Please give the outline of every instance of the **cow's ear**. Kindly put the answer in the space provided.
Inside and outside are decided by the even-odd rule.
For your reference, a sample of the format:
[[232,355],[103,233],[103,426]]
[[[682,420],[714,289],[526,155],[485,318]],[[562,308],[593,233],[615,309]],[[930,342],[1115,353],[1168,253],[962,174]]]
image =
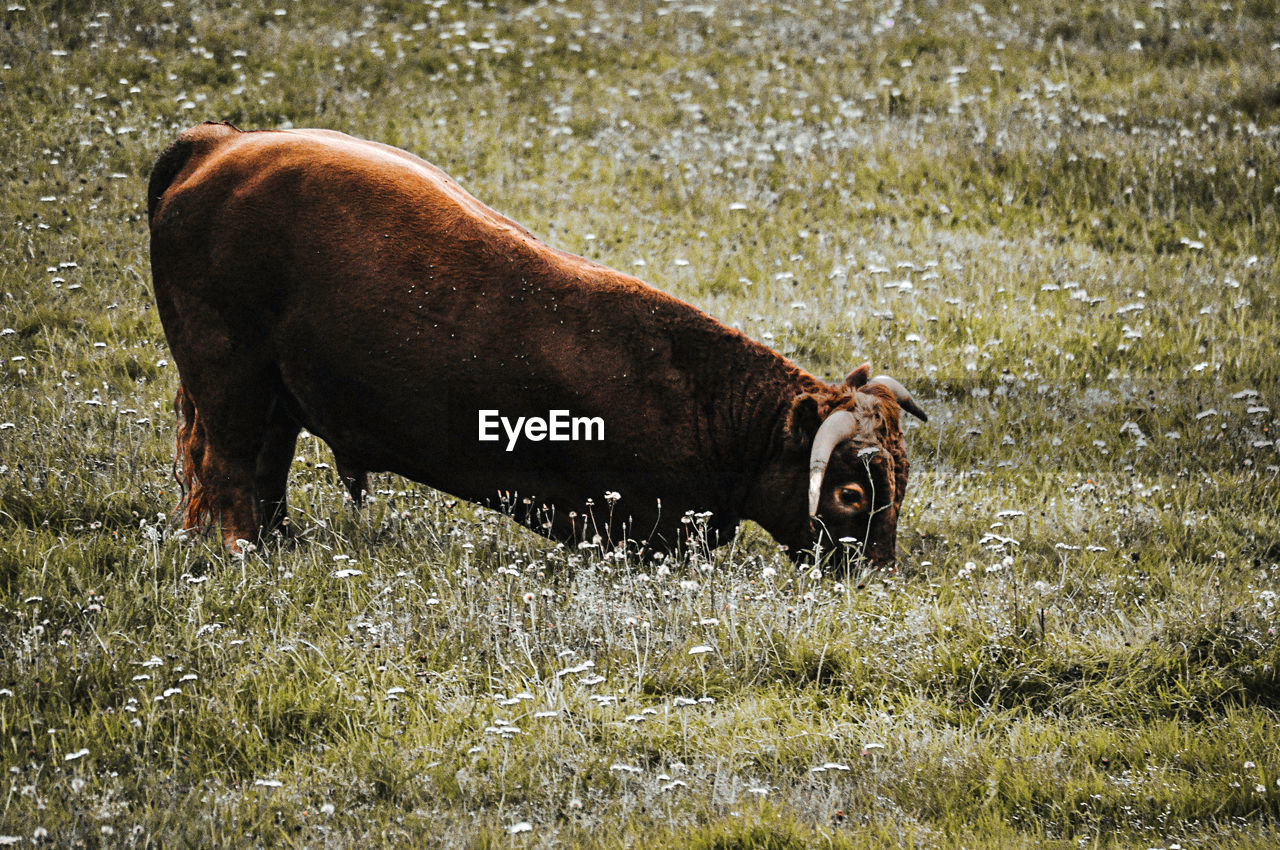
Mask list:
[[788,413],[786,436],[789,444],[802,447],[807,450],[821,424],[822,418],[819,398],[812,394],[806,393],[795,398]]
[[844,381],[844,387],[850,390],[855,390],[866,384],[870,376],[871,367],[869,363],[863,363],[848,374]]

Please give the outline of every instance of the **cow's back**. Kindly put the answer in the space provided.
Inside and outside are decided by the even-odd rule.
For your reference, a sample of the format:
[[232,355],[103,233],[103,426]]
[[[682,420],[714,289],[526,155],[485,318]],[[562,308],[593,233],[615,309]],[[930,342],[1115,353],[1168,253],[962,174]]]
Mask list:
[[[566,303],[585,295],[592,310],[601,294],[612,292],[639,311],[652,313],[653,305],[682,314],[699,312],[629,276],[543,244],[523,227],[478,201],[437,167],[400,149],[326,130],[240,131],[226,124],[202,124],[185,132],[164,152],[153,171],[149,193],[153,260],[190,262],[196,253],[229,277],[231,268],[241,267],[243,277],[278,288],[300,285],[304,295],[337,268],[377,288],[411,280],[448,280],[461,301],[470,297],[461,287],[519,278],[536,284],[536,298]],[[354,296],[353,285],[337,287],[344,298]],[[487,297],[496,294],[492,286],[475,290]]]

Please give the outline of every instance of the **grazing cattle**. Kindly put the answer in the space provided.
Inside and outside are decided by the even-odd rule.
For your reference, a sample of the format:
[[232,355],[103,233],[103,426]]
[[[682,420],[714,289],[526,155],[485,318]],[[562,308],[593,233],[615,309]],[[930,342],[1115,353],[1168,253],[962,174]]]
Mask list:
[[858,367],[840,386],[824,383],[745,335],[638,279],[549,246],[471,196],[439,169],[402,150],[326,130],[241,131],[227,124],[202,124],[181,134],[161,155],[151,174],[148,199],[152,269],[159,314],[180,376],[178,444],[188,528],[216,520],[230,549],[286,526],[286,482],[302,427],[330,445],[347,485],[358,498],[368,469],[392,471],[468,500],[506,511],[536,531],[560,540],[634,541],[648,552],[673,551],[689,543],[688,512],[712,512],[701,524],[711,546],[727,541],[742,518],[757,521],[796,557],[818,545],[882,565],[893,560],[897,520],[909,473],[898,411],[926,418],[899,383]]

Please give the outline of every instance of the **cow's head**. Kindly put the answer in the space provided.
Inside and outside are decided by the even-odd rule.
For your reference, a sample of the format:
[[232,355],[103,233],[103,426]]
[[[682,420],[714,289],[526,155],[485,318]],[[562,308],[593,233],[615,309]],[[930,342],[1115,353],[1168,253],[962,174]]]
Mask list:
[[909,466],[900,424],[900,410],[905,410],[924,421],[928,418],[899,382],[885,375],[869,379],[870,364],[864,364],[850,374],[834,393],[807,393],[794,400],[787,425],[789,443],[796,447],[808,446],[807,499],[807,522],[790,549],[795,556],[816,550],[833,554],[836,568],[847,570],[853,560],[863,556],[873,565],[883,567],[893,563],[898,516],[907,484]]

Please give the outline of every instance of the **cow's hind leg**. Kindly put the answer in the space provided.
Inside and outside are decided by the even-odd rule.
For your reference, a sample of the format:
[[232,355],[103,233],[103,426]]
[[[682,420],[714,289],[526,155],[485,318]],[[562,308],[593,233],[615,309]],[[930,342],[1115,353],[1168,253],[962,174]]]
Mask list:
[[296,443],[301,427],[294,417],[288,413],[277,395],[273,402],[267,420],[256,462],[255,477],[255,488],[264,537],[277,530],[286,537],[291,534],[288,517],[286,492],[289,472],[295,453]]
[[[186,527],[199,527],[210,521],[219,522],[224,543],[233,551],[241,550],[240,540],[257,542],[262,522],[257,493],[258,463],[267,441],[275,390],[269,366],[247,369],[243,361],[182,358],[176,346],[173,354],[184,379],[178,399],[180,417],[178,443],[187,492]],[[273,437],[276,444],[283,442],[278,425]]]

